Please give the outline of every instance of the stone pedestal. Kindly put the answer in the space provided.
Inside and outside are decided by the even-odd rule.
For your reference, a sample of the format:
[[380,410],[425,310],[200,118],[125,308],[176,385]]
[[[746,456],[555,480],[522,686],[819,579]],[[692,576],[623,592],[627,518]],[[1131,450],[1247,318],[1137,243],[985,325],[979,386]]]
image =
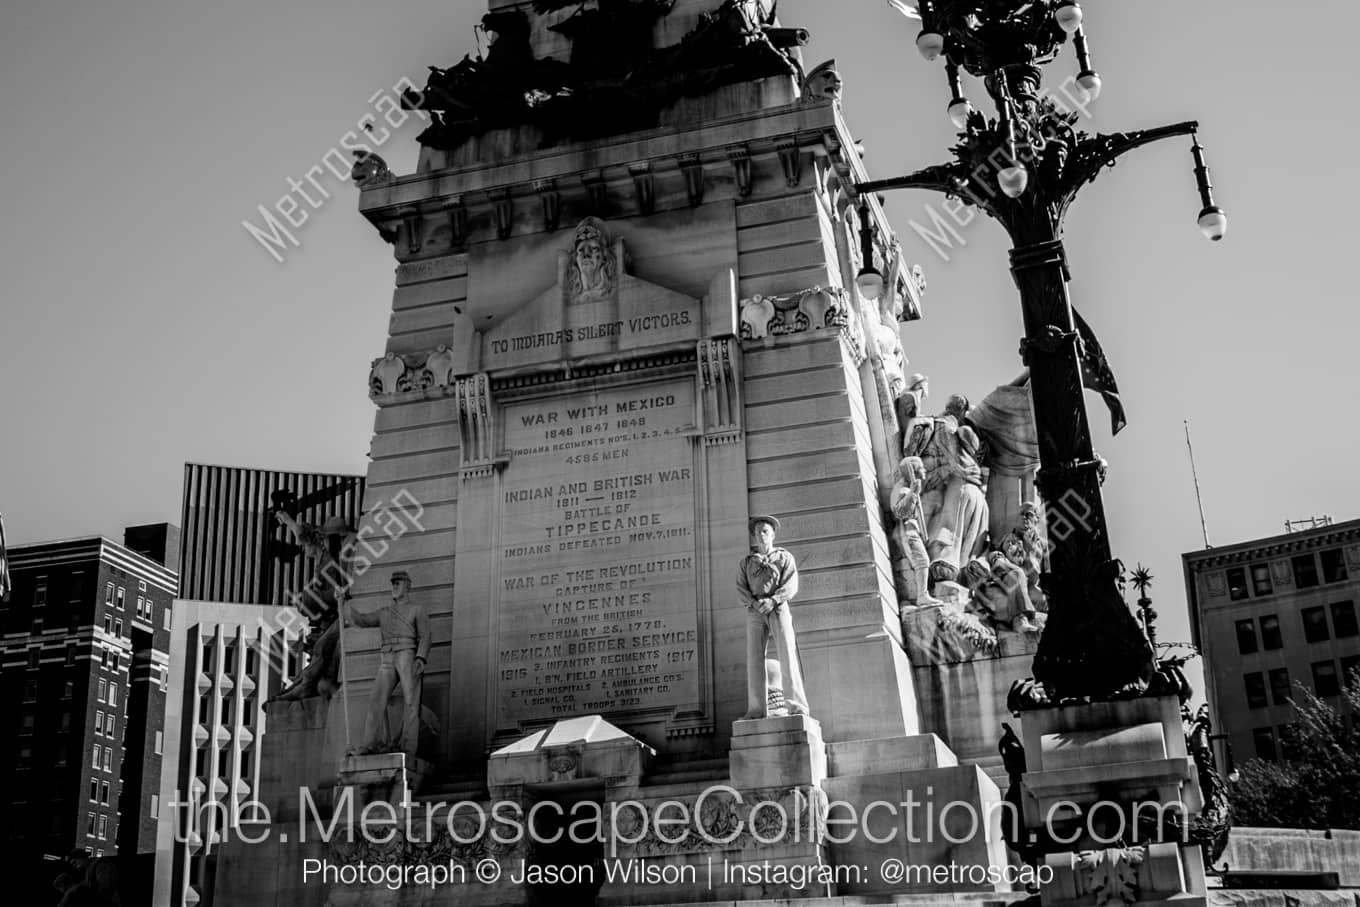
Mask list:
[[750,720],[740,720],[734,723],[730,759],[732,784],[739,789],[799,785],[819,786],[827,774],[826,750],[822,740],[820,723],[806,714]]
[[1027,760],[1025,818],[1030,830],[1063,843],[1049,850],[1044,862],[1053,872],[1053,881],[1041,890],[1044,907],[1093,907],[1109,903],[1150,904],[1167,901],[1200,905],[1205,902],[1204,865],[1199,847],[1162,834],[1160,817],[1179,814],[1184,822],[1203,808],[1193,764],[1187,753],[1177,699],[1167,696],[1035,710],[1024,715],[1022,725]]
[[361,808],[373,802],[385,802],[403,808],[409,806],[413,794],[419,791],[423,781],[430,773],[433,767],[430,763],[402,752],[345,756],[340,760],[337,788],[352,787],[355,808]]

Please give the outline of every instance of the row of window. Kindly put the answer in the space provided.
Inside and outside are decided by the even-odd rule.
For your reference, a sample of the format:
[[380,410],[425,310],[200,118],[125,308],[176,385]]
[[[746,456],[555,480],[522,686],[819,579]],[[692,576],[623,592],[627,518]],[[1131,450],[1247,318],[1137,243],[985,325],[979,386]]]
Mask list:
[[93,778],[90,781],[89,800],[93,803],[98,803],[106,806],[110,804],[110,782]]
[[114,747],[95,744],[92,748],[92,767],[96,769],[101,769],[105,771],[112,771],[112,760]]
[[107,840],[108,820],[108,816],[101,814],[92,813],[88,813],[87,834],[88,837],[103,840]]
[[[1289,561],[1295,589],[1305,589],[1320,585],[1346,581],[1349,577],[1343,549],[1337,548],[1293,556]],[[1236,601],[1274,594],[1274,584],[1269,563],[1256,563],[1246,567],[1232,567],[1225,572],[1230,600]]]
[[[100,678],[97,683],[97,700],[116,707],[118,703],[119,690],[118,683]],[[23,701],[27,703],[38,702],[38,680],[26,680],[23,689]],[[74,685],[72,681],[65,681],[62,699],[72,699]]]
[[[222,673],[226,675],[234,675],[236,667],[236,657],[237,645],[236,640],[228,640],[223,644]],[[205,640],[202,647],[202,673],[209,674],[213,673],[216,646],[214,639]],[[254,676],[257,666],[257,649],[248,643],[245,647],[245,672],[247,676]]]
[[[1334,637],[1338,639],[1360,636],[1360,626],[1353,601],[1334,602],[1329,606],[1319,606],[1302,609],[1300,613],[1304,637],[1307,643],[1325,642]],[[1278,615],[1266,615],[1259,618],[1260,633],[1258,639],[1256,619],[1243,619],[1235,622],[1239,654],[1253,654],[1262,649],[1269,651],[1282,648],[1283,644]],[[1329,611],[1331,616],[1330,628],[1328,621]]]
[[[1248,706],[1253,709],[1265,707],[1270,704],[1283,705],[1292,700],[1292,689],[1288,668],[1275,668],[1265,672],[1251,672],[1243,675]],[[1349,656],[1340,660],[1340,674],[1337,668],[1337,662],[1330,659],[1311,663],[1311,671],[1315,695],[1322,698],[1340,695],[1342,682],[1349,682],[1353,673],[1360,669],[1360,656]],[[1269,686],[1269,698],[1266,694]]]
[[107,736],[111,738],[114,736],[115,720],[115,713],[111,712],[106,713],[101,710],[97,710],[94,726],[95,734],[103,736]]
[[[220,724],[230,726],[233,722],[234,698],[230,692],[221,697],[221,715]],[[255,710],[255,702],[253,697],[246,697],[242,702],[242,720],[243,726],[248,728],[252,727]],[[206,727],[210,722],[210,715],[211,697],[200,697],[198,704],[198,710],[197,723]]]
[[[197,749],[195,756],[195,775],[206,784],[208,777],[208,759],[209,749],[205,746]],[[237,765],[237,775],[241,780],[250,781],[252,764],[252,751],[244,748],[239,754]],[[219,773],[225,770],[228,764],[230,749],[227,745],[218,749],[218,769]]]

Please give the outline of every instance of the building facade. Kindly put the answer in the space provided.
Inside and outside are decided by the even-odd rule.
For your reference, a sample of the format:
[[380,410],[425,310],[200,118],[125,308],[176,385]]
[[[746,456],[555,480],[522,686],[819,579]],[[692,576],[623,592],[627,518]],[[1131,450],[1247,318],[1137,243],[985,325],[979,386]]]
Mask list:
[[0,802],[13,853],[28,857],[61,856],[76,848],[129,858],[154,852],[163,739],[162,726],[171,607],[177,584],[176,573],[165,566],[166,551],[178,548],[176,527],[161,525],[161,548],[138,543],[144,554],[100,536],[12,547],[8,555],[14,585],[10,601],[1,607],[3,669],[0,673],[6,744],[0,747],[0,773],[11,780]]
[[1182,555],[1194,640],[1203,654],[1208,699],[1220,733],[1219,765],[1229,766],[1253,757],[1280,759],[1283,731],[1293,719],[1289,700],[1299,683],[1335,706],[1348,677],[1360,667],[1360,623],[1357,618],[1357,603],[1360,599],[1360,519]]
[[183,513],[181,597],[192,600],[277,605],[289,604],[309,578],[308,567],[286,531],[273,516],[273,510],[288,509],[299,521],[321,526],[331,517],[341,516],[351,528],[358,525],[366,480],[361,476],[290,472],[188,463],[185,467]]
[[157,829],[155,899],[156,905],[210,904],[215,845],[240,816],[237,809],[255,798],[259,781],[258,740],[264,729],[264,705],[290,678],[290,644],[304,622],[290,609],[272,606],[176,600],[174,628],[169,647],[168,686],[175,693],[166,701],[165,732],[170,742],[165,770],[160,776],[159,801],[167,806]]

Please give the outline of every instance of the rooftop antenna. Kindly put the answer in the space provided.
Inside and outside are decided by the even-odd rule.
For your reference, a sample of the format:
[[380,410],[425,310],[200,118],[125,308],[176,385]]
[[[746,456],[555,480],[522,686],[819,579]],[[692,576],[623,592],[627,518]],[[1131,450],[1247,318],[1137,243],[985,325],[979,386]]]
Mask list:
[[1186,438],[1196,495],[1204,543],[1204,547],[1207,549],[1212,547],[1208,536],[1203,504],[1195,463],[1188,420],[1184,420]]

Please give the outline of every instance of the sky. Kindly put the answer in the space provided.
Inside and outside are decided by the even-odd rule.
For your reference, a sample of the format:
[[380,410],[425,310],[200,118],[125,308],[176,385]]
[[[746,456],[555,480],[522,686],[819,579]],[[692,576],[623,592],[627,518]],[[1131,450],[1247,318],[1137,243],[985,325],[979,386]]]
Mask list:
[[[395,262],[390,248],[357,213],[357,189],[325,174],[329,196],[296,233],[301,244],[278,263],[244,229],[330,151],[405,78],[423,85],[427,65],[449,66],[479,49],[473,26],[486,7],[475,0],[212,2],[202,0],[20,1],[0,10],[0,108],[6,123],[5,167],[0,168],[0,500],[10,544],[94,534],[120,538],[123,525],[179,519],[185,461],[320,472],[365,472],[375,410],[365,390],[370,361],[383,352]],[[1282,532],[1284,520],[1328,513],[1339,521],[1360,516],[1360,474],[1353,466],[1360,422],[1347,417],[1360,315],[1347,298],[1353,281],[1351,213],[1360,207],[1350,148],[1359,136],[1341,92],[1360,83],[1352,41],[1360,11],[1337,0],[1312,4],[1307,42],[1252,6],[1231,0],[1084,2],[1088,37],[1105,88],[1081,128],[1111,133],[1198,118],[1229,235],[1216,245],[1200,237],[1189,139],[1172,139],[1131,154],[1084,191],[1066,221],[1072,297],[1101,340],[1121,385],[1130,425],[1115,439],[1098,397],[1087,395],[1096,448],[1111,464],[1105,499],[1116,556],[1151,568],[1163,639],[1188,639],[1180,554],[1203,547],[1183,423],[1190,420],[1210,540],[1218,545]],[[881,0],[780,0],[781,20],[811,30],[807,65],[835,56],[845,84],[843,110],[876,179],[944,161],[954,139],[942,66],[923,62],[914,47],[916,29]],[[932,195],[893,191],[886,208],[909,262],[920,262],[928,278],[924,319],[902,330],[910,370],[929,375],[937,408],[955,391],[977,399],[1019,373],[1020,310],[1000,227],[978,216],[945,261],[915,234]],[[378,150],[398,175],[414,170],[419,122],[413,117]],[[1069,49],[1049,69],[1049,82],[1075,72]]]

